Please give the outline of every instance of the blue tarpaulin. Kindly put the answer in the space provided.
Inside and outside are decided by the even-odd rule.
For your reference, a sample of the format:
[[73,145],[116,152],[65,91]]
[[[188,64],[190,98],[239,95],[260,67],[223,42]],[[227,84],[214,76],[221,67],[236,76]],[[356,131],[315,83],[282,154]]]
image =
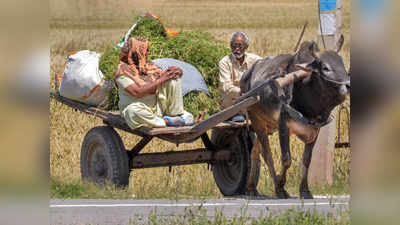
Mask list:
[[192,65],[188,63],[178,60],[170,58],[159,58],[161,59],[157,59],[151,60],[164,71],[170,66],[176,66],[182,69],[183,73],[183,74],[181,78],[182,84],[182,94],[183,96],[190,92],[191,91],[201,91],[205,93],[210,96],[207,86],[203,77],[201,73]]
[[326,11],[331,11],[336,9],[337,5],[337,0],[320,0],[320,10],[321,12]]

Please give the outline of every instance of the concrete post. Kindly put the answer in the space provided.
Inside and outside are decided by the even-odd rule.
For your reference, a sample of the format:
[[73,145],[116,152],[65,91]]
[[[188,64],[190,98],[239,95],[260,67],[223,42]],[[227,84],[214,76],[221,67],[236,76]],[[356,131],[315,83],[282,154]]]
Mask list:
[[[331,123],[320,129],[320,133],[314,148],[313,153],[309,174],[309,180],[311,184],[330,185],[333,181],[333,170],[335,145],[336,129],[336,121],[337,107],[332,112],[332,114],[335,118]],[[341,24],[341,16],[342,0],[336,0],[336,9],[328,11],[321,12],[321,14],[330,14],[334,15],[335,19],[335,33],[324,34],[318,35],[318,44],[321,50],[323,50],[323,46],[322,39],[321,35],[323,35],[325,43],[327,49],[336,49],[336,43],[340,36]],[[320,0],[322,4],[325,0]]]
[[[323,184],[331,185],[333,182],[333,174],[334,154],[335,148],[336,126],[336,117],[331,123],[320,129],[320,132],[313,150],[313,154],[311,164],[310,163],[309,180],[310,184],[314,184],[325,185]],[[337,115],[337,107],[332,112],[332,116]]]

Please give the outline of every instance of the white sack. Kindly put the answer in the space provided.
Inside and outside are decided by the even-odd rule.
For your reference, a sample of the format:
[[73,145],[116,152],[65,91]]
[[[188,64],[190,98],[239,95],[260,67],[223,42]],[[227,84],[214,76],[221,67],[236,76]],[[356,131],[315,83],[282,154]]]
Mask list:
[[67,98],[85,103],[91,105],[99,105],[104,101],[113,87],[112,82],[104,79],[104,76],[99,69],[99,62],[101,55],[95,52],[87,50],[82,50],[68,57],[68,62],[67,62],[59,89],[60,95]]

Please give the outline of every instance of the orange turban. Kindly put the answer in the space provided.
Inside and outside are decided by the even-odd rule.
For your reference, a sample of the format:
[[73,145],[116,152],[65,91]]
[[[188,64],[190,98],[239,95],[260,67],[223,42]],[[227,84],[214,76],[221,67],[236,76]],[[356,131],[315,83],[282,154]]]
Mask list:
[[149,42],[147,39],[139,37],[135,37],[133,38],[129,38],[121,50],[120,57],[120,63],[129,65],[129,70],[124,66],[125,69],[122,71],[120,71],[120,65],[117,72],[116,76],[124,74],[132,78],[132,76],[140,76],[142,80],[147,81],[157,79],[161,75],[162,71],[158,66],[151,62],[147,62],[147,56],[149,48]]

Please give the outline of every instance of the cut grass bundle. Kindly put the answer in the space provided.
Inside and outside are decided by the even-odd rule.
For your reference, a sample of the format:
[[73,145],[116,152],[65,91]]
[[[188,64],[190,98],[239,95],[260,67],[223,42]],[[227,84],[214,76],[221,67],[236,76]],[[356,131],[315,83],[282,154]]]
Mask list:
[[[201,92],[191,92],[184,97],[184,105],[185,109],[195,115],[199,112],[207,110],[209,115],[219,111],[219,102],[220,98],[218,90],[218,63],[221,58],[230,53],[230,49],[222,42],[217,40],[209,33],[201,31],[190,31],[182,32],[173,37],[168,37],[159,21],[149,19],[145,19],[138,23],[136,29],[130,34],[130,38],[138,36],[147,38],[150,43],[150,54],[149,59],[152,60],[158,58],[174,58],[188,63],[193,65],[201,72],[210,92],[210,97]],[[119,62],[118,58],[121,50],[110,47],[105,50],[100,62],[100,69],[108,80],[113,78]],[[115,89],[110,96],[109,103],[106,109],[110,110],[118,109],[118,96]]]

